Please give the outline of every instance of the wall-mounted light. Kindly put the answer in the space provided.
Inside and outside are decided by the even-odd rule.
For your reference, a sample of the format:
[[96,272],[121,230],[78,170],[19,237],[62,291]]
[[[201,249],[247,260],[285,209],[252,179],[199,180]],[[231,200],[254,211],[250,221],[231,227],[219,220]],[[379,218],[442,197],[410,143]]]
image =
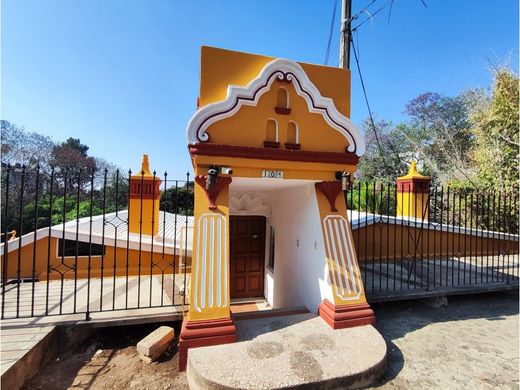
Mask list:
[[218,174],[219,173],[217,169],[215,168],[211,168],[208,170],[208,174],[206,182],[206,190],[208,191],[212,191],[215,185]]
[[345,191],[349,191],[351,188],[351,177],[350,172],[343,172],[341,176],[342,186],[342,190]]
[[222,174],[232,175],[233,173],[233,169],[230,167],[221,167],[220,171],[221,171]]

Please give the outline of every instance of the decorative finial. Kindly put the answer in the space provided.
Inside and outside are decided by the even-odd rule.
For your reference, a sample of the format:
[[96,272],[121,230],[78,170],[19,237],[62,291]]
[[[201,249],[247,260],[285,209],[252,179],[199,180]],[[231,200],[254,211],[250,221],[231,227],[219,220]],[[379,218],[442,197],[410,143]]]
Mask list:
[[416,165],[416,161],[414,160],[412,160],[410,165],[409,174],[410,175],[418,174],[417,168]]
[[142,163],[140,173],[145,175],[146,176],[150,176],[152,175],[150,171],[148,156],[147,154],[143,154]]

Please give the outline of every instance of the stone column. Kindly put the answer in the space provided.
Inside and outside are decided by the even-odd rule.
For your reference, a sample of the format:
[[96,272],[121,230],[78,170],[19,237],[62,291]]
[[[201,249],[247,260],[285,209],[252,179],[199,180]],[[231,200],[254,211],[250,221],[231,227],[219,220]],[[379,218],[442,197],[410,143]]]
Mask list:
[[320,220],[325,248],[327,266],[331,283],[333,302],[326,299],[318,306],[319,314],[332,328],[337,329],[376,323],[374,314],[365,297],[363,282],[358,262],[350,225],[347,219],[347,211],[340,181],[326,181],[315,184],[316,192],[320,213]]
[[236,330],[230,317],[229,262],[229,185],[232,179],[227,176],[217,176],[212,187],[207,190],[206,185],[208,177],[204,175],[197,175],[195,179],[195,190],[194,231],[190,288],[190,298],[189,311],[183,322],[180,338],[180,350],[179,363],[181,371],[186,368],[187,354],[189,348],[227,343],[236,341]]

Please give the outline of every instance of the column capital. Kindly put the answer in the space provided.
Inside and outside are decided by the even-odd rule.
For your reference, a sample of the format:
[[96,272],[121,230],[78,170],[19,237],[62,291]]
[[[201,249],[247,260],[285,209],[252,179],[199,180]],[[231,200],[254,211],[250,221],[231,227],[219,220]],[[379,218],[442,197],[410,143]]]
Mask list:
[[197,175],[195,178],[195,182],[200,185],[204,192],[209,202],[208,209],[213,210],[218,209],[215,203],[218,195],[224,187],[232,182],[232,178],[228,176],[218,176],[215,178],[216,182],[212,189],[208,191],[206,188],[207,176],[205,175]]
[[337,181],[326,181],[315,183],[315,188],[324,194],[327,199],[329,203],[331,212],[336,212],[338,211],[335,205],[336,199],[338,195],[342,190],[341,182],[336,180]]

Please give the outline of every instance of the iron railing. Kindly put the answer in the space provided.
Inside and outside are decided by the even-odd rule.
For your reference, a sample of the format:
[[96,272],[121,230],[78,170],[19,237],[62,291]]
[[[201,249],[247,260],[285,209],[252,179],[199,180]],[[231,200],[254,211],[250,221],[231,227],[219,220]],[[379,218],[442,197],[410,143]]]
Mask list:
[[[55,315],[83,315],[88,319],[93,312],[169,307],[180,313],[187,303],[186,293],[190,284],[194,184],[188,173],[183,180],[171,180],[166,172],[160,177],[153,172],[151,189],[160,180],[160,198],[139,196],[130,202],[132,172],[110,171],[86,171],[63,168],[32,168],[3,166],[1,183],[2,254],[1,319]],[[519,279],[518,190],[478,190],[442,187],[428,188],[405,203],[405,198],[412,195],[410,188],[400,193],[395,185],[357,182],[345,195],[355,245],[367,296],[370,301],[400,299],[439,294],[471,292],[517,288]],[[156,209],[161,210],[146,220],[145,208]],[[143,188],[145,178],[142,172],[136,175]],[[147,223],[156,234],[144,234]]]
[[[134,203],[130,203],[129,182],[133,172],[85,171],[80,170],[52,168],[47,169],[4,166],[2,172],[2,253],[1,319],[53,315],[84,314],[87,320],[92,312],[97,312],[171,306],[180,312],[186,303],[186,292],[189,282],[191,248],[188,239],[193,220],[193,183],[188,172],[184,180],[171,180],[166,172],[160,178],[153,172],[152,189],[161,179],[160,198],[156,200],[155,193],[149,200],[141,194]],[[161,205],[159,214],[151,213],[151,220],[145,218],[146,207],[153,209]],[[156,235],[143,234],[146,223],[156,230]],[[144,184],[144,171],[136,174]]]
[[414,195],[411,188],[406,188],[402,191],[394,184],[358,182],[345,194],[349,217],[367,296],[370,301],[374,301],[459,293],[463,293],[516,288],[519,280],[518,190],[478,190],[465,188],[435,187],[428,188]]

